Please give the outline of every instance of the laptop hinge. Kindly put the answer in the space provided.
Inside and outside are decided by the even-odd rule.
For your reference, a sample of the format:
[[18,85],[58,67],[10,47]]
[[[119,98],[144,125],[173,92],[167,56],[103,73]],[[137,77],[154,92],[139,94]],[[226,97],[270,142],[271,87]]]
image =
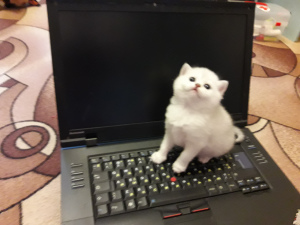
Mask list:
[[85,139],[86,143],[86,146],[89,147],[97,146],[98,140],[97,138],[87,138]]
[[70,138],[69,142],[72,142],[72,140],[76,141],[80,139],[82,144],[82,145],[86,145],[86,147],[98,146],[97,145],[98,141],[97,134],[95,133],[86,133],[85,131],[81,131],[77,130],[78,131],[70,131],[69,134],[69,138]]
[[70,131],[69,134],[69,138],[84,138],[85,136],[85,132],[83,131]]

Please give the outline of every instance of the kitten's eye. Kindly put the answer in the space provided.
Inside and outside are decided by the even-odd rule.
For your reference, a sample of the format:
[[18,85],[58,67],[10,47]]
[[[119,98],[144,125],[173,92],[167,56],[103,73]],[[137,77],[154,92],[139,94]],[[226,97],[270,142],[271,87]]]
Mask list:
[[189,79],[191,82],[195,82],[196,79],[194,77],[190,77]]
[[210,89],[211,88],[209,84],[205,84],[204,86],[206,89]]

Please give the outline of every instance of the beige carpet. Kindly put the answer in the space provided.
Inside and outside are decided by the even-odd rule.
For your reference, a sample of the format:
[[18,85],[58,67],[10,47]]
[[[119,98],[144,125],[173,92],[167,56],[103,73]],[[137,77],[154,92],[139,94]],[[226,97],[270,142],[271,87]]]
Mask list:
[[[0,225],[60,225],[60,173],[58,129],[53,84],[47,15],[45,2],[41,1],[41,7],[33,7],[15,10],[0,10],[0,143],[1,147],[0,156]],[[300,51],[296,55],[295,50],[280,42],[281,43],[255,43],[253,51],[253,75],[251,79],[251,87],[249,111],[249,120],[250,128],[296,187],[300,191],[300,86]]]

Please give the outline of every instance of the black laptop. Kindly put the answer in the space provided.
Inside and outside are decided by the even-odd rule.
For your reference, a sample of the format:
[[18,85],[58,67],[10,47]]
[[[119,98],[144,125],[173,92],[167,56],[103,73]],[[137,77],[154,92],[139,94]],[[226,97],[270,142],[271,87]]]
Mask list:
[[221,78],[229,81],[229,88],[222,103],[231,114],[236,125],[242,128],[247,125],[247,118],[249,83],[251,73],[252,39],[254,12],[254,4],[210,1],[171,0],[159,1],[115,0],[109,1],[83,0],[47,0],[48,10],[61,143],[62,224],[67,225],[154,225],[173,224],[190,225],[292,225],[296,211],[300,206],[299,194],[247,128],[243,129],[246,137],[242,143],[237,145],[227,154],[203,164],[194,159],[183,174],[174,174],[171,168],[173,162],[183,149],[176,145],[169,154],[167,161],[159,165],[153,164],[150,160],[151,154],[159,148],[164,131],[164,115],[172,93],[172,84],[182,65],[186,62],[193,66],[207,67],[216,72]]

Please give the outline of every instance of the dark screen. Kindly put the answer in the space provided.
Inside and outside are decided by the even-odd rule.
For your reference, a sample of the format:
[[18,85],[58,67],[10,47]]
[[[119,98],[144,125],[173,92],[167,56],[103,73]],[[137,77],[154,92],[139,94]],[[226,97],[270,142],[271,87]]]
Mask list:
[[65,107],[68,111],[67,121],[69,129],[73,129],[143,123],[157,121],[163,121],[166,108],[172,95],[172,84],[183,63],[186,62],[193,66],[207,67],[214,71],[223,79],[229,80],[229,88],[223,101],[226,109],[233,114],[242,112],[242,87],[245,59],[246,15],[225,15],[219,14],[140,12],[132,12],[78,11],[74,12],[62,11],[59,18],[61,39],[63,48],[62,55],[64,75],[63,80],[66,100]]

